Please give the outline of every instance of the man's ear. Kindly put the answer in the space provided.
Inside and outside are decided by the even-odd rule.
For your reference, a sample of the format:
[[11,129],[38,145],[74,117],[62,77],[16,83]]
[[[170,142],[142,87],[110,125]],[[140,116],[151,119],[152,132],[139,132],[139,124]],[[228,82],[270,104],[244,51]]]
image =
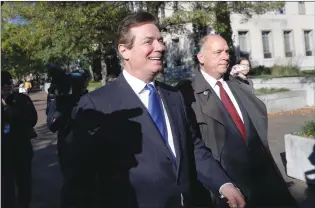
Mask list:
[[204,56],[202,52],[198,52],[197,56],[199,63],[203,65],[204,63]]
[[118,50],[120,54],[120,55],[124,60],[128,60],[130,57],[130,50],[127,48],[126,48],[124,44],[119,44],[118,46]]

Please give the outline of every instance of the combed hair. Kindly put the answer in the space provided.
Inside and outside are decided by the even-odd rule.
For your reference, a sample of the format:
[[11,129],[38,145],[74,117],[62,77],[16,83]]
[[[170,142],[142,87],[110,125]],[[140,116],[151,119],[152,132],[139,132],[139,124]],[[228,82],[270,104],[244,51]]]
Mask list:
[[118,33],[117,31],[118,36],[117,47],[119,44],[123,44],[129,49],[131,49],[133,46],[134,38],[130,33],[130,29],[134,27],[140,26],[147,23],[152,23],[158,26],[158,25],[154,16],[148,12],[140,11],[139,12],[132,14],[123,19],[118,28]]

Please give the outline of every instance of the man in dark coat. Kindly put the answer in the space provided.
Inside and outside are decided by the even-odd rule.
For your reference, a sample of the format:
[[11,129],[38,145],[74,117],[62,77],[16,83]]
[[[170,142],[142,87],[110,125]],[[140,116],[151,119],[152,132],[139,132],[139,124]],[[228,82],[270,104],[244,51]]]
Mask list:
[[273,206],[277,207],[286,206],[295,206],[295,201],[289,192],[285,182],[272,157],[267,140],[267,113],[265,104],[256,97],[247,87],[244,83],[232,78],[223,78],[229,65],[229,48],[225,40],[220,35],[209,35],[200,40],[200,51],[197,56],[200,64],[200,69],[195,71],[195,76],[192,81],[188,81],[183,83],[178,86],[184,96],[185,101],[189,114],[190,120],[199,128],[199,132],[207,147],[211,150],[214,157],[217,160],[236,186],[240,188],[245,197],[247,203],[247,207],[268,206]]
[[[1,188],[2,198],[2,207],[12,207],[16,200],[18,207],[27,208],[30,206],[31,196],[31,163],[33,155],[32,145],[30,140],[37,136],[33,128],[37,122],[37,113],[31,99],[27,95],[13,91],[12,78],[9,72],[1,71],[1,85],[2,107],[2,126],[1,139],[2,143],[1,147],[2,151],[2,184]],[[17,199],[15,199],[15,193],[17,193]]]
[[159,30],[152,15],[143,11],[129,16],[120,24],[117,48],[123,61],[124,70],[116,80],[94,91],[83,96],[79,102],[73,126],[73,138],[69,148],[63,193],[63,206],[71,208],[88,207],[127,208],[171,208],[190,207],[192,199],[192,185],[197,179],[219,196],[221,194],[226,197],[229,204],[234,207],[244,207],[245,203],[240,192],[230,181],[201,141],[194,133],[187,120],[184,102],[179,91],[164,84],[154,81],[155,76],[161,72],[165,47]]

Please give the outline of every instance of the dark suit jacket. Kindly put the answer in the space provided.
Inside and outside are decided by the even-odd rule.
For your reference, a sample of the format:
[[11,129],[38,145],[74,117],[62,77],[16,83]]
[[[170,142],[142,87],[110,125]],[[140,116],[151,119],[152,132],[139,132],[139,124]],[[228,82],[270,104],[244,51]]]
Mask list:
[[197,178],[208,188],[218,194],[219,187],[230,180],[221,169],[210,153],[205,147],[203,142],[198,138],[188,122],[184,104],[180,93],[173,88],[157,82],[156,85],[165,106],[171,124],[176,152],[176,161],[173,161],[171,154],[161,137],[158,130],[145,107],[121,74],[118,79],[105,86],[82,97],[78,105],[78,111],[76,115],[73,132],[73,139],[70,144],[70,149],[63,193],[63,204],[67,207],[159,207],[179,207],[182,199],[185,205],[189,206],[193,198],[192,191],[193,185]]
[[[181,83],[177,87],[180,89],[184,96],[190,121],[196,123],[193,125],[198,126],[199,132],[207,147],[210,148],[214,157],[221,165],[228,175],[232,179],[245,195],[249,197],[253,195],[254,189],[269,189],[268,193],[273,193],[278,196],[280,203],[283,198],[289,199],[285,201],[291,202],[293,198],[289,193],[280,172],[277,167],[273,159],[268,145],[267,136],[267,112],[265,104],[255,96],[247,85],[236,79],[229,77],[226,81],[238,103],[243,115],[247,137],[245,144],[234,123],[220,100],[214,91],[205,79],[199,70],[196,70],[194,80]],[[259,178],[260,182],[257,183],[257,179],[251,178]],[[258,172],[263,173],[258,177]],[[260,198],[264,199],[265,195]]]

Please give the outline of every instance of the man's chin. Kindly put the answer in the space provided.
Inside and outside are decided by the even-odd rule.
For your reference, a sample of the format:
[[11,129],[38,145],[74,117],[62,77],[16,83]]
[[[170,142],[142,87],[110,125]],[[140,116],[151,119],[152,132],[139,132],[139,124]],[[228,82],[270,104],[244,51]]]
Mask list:
[[221,68],[220,71],[221,74],[225,74],[227,72],[227,68]]
[[158,67],[154,69],[154,71],[156,74],[160,73],[164,71],[162,67]]

